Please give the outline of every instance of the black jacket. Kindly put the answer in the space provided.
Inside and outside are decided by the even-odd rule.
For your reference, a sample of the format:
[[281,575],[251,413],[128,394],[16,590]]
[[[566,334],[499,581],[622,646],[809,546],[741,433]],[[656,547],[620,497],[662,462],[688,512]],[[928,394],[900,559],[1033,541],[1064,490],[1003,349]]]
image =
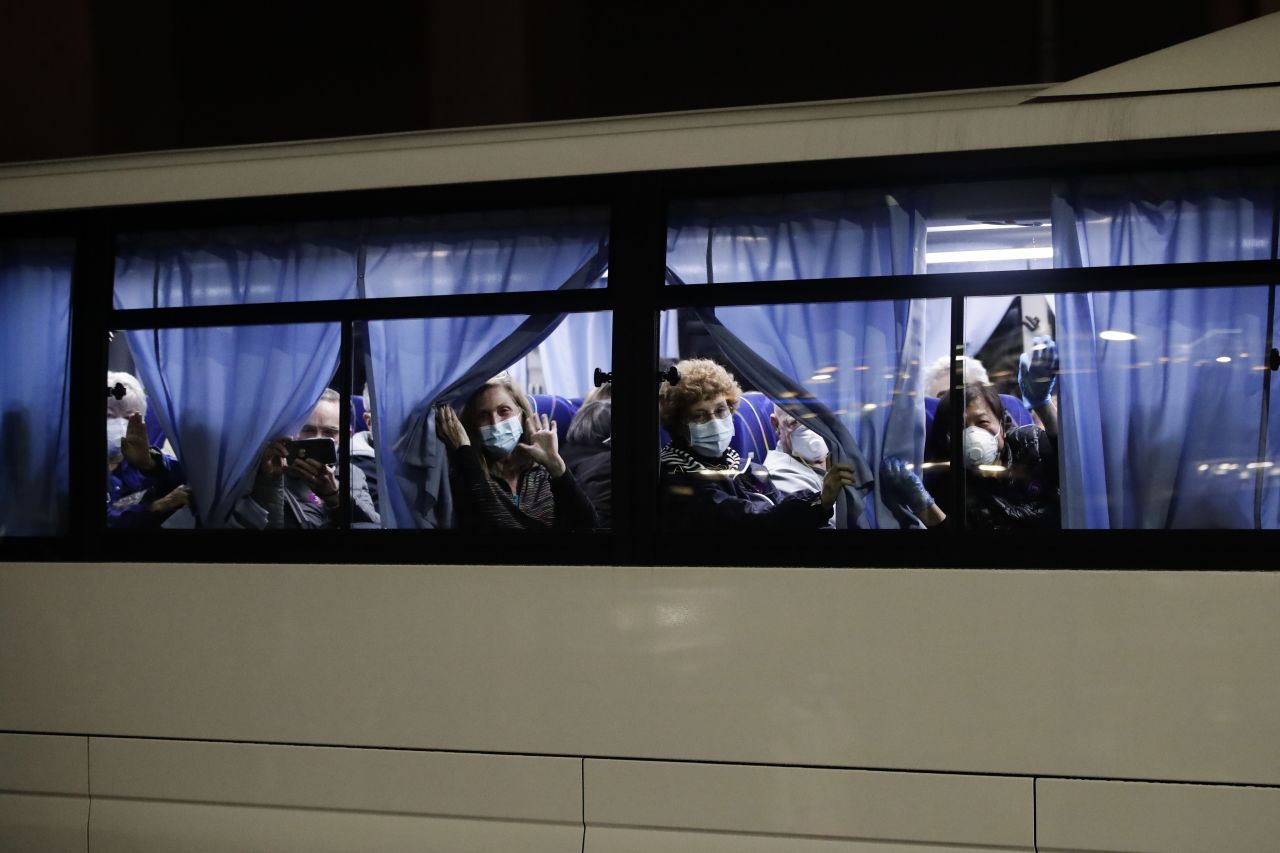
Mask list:
[[817,493],[805,490],[784,496],[774,487],[763,465],[754,464],[740,471],[738,454],[730,448],[719,460],[702,457],[685,448],[668,445],[660,453],[661,473],[662,524],[665,529],[703,531],[710,529],[817,530],[825,526],[832,510],[822,506]]
[[[1061,526],[1060,497],[1058,463],[1055,444],[1045,431],[1032,424],[1009,429],[1004,433],[1005,445],[999,461],[1008,471],[994,476],[985,476],[980,472],[966,471],[966,526],[976,529],[997,530],[1022,529],[1055,529]],[[939,473],[926,478],[926,486],[942,510],[952,517],[950,471],[944,468]]]

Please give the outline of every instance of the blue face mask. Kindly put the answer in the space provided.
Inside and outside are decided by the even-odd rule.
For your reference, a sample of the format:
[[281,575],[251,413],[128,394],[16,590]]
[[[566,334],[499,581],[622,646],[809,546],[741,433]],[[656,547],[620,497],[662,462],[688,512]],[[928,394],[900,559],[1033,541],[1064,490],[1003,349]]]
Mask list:
[[713,418],[704,424],[692,423],[688,424],[690,448],[703,456],[717,458],[721,456],[729,446],[734,433],[733,416],[730,415],[722,419]]
[[503,458],[509,455],[515,448],[523,432],[519,416],[514,416],[490,426],[480,426],[479,431],[484,450],[493,458]]

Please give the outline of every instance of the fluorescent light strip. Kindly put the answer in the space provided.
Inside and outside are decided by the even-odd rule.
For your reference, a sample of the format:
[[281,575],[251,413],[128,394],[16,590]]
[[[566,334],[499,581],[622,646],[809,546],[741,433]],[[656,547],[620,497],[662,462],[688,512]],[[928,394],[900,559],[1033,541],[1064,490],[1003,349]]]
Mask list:
[[926,226],[927,233],[963,232],[970,231],[997,230],[1008,230],[1032,227],[1049,228],[1048,223],[1040,223],[1033,225],[1027,225],[1016,223],[973,223],[971,224],[948,225]]
[[926,252],[926,263],[974,263],[994,261],[1048,259],[1053,258],[1053,250],[1050,246],[1042,248],[978,250],[938,252]]

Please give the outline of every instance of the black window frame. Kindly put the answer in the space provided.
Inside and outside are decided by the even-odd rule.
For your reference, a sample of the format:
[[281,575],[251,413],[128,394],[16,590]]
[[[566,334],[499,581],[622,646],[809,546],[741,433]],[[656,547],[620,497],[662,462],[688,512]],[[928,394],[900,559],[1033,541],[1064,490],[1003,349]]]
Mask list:
[[[852,531],[779,536],[720,533],[665,535],[658,525],[656,369],[660,312],[684,307],[951,297],[953,348],[963,332],[964,297],[1005,294],[1280,285],[1280,260],[710,284],[682,288],[665,285],[667,215],[672,201],[866,187],[931,185],[1199,169],[1279,167],[1280,132],[755,165],[280,196],[131,205],[0,217],[0,240],[23,236],[74,236],[78,245],[72,284],[71,531],[65,536],[0,539],[0,560],[279,563],[515,564],[1138,569],[1260,569],[1268,565],[1223,563],[1280,544],[1280,530],[1077,530],[996,534],[972,530]],[[538,292],[289,303],[289,322],[340,322],[344,331],[338,391],[350,395],[352,323],[375,319],[605,310],[613,312],[614,478],[614,528],[608,532],[569,535],[520,532],[479,537],[464,531],[313,530],[305,531],[118,531],[105,528],[101,503],[101,383],[106,371],[106,331],[115,329],[233,325],[281,321],[258,305],[119,310],[111,306],[117,233],[255,226],[319,219],[336,220],[568,205],[604,205],[610,209],[610,259],[608,287],[574,292]],[[341,454],[349,459],[349,436],[344,428]]]

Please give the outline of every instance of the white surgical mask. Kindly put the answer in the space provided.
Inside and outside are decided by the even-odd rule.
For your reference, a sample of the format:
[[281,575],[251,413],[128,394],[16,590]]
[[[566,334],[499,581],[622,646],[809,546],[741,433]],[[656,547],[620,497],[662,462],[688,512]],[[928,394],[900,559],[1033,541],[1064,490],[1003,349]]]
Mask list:
[[965,429],[963,435],[964,457],[966,464],[971,467],[994,464],[998,454],[998,442],[997,437],[982,427],[970,426]]
[[716,458],[722,455],[729,446],[734,433],[733,417],[730,415],[722,419],[712,417],[707,423],[701,424],[690,422],[688,426],[690,448],[704,456]]
[[124,418],[108,418],[106,422],[107,442],[107,460],[118,459],[122,457],[122,442],[127,430],[128,420]]
[[513,416],[490,426],[480,426],[479,431],[485,452],[495,458],[504,458],[514,450],[523,432],[519,416]]
[[800,426],[792,434],[790,440],[792,454],[810,464],[818,463],[827,457],[829,450],[825,440],[820,436],[806,427]]

